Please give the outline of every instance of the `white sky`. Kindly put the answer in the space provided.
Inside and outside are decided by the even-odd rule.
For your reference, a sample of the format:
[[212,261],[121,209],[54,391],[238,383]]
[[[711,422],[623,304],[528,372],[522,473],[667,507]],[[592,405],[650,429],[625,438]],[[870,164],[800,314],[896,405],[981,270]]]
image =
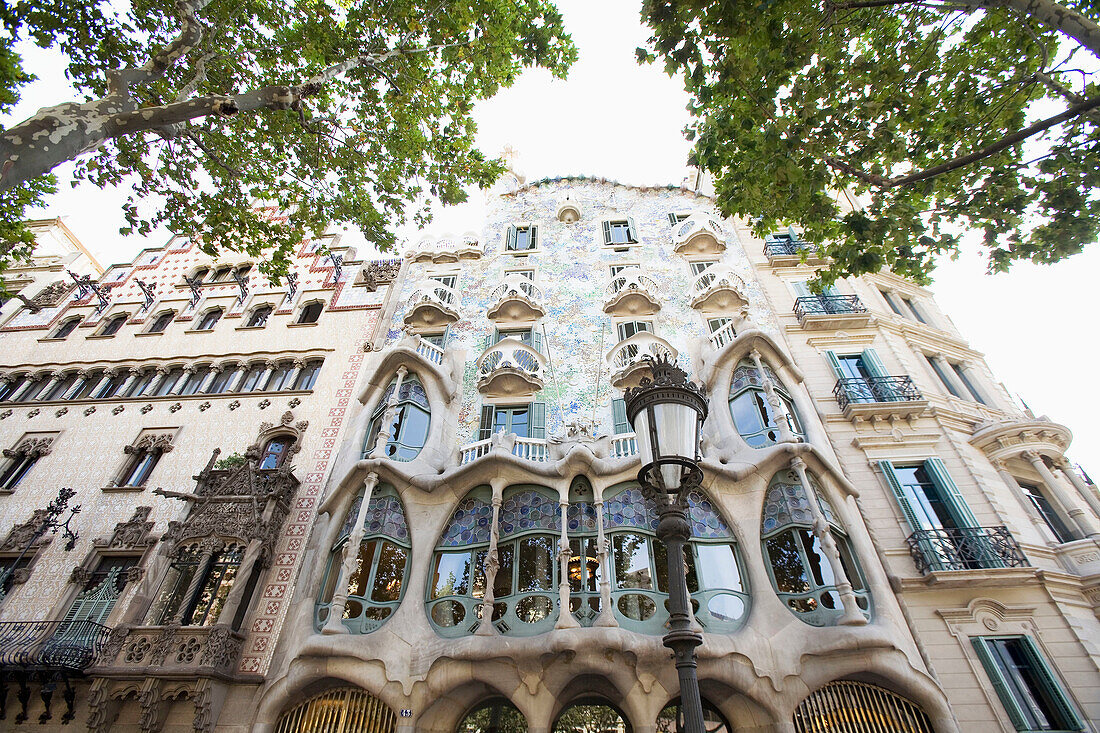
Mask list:
[[[519,152],[518,166],[528,178],[586,173],[638,184],[680,183],[689,146],[680,133],[688,119],[681,84],[665,76],[658,66],[638,67],[633,52],[649,35],[639,22],[636,0],[557,0],[581,54],[567,81],[553,80],[547,72],[529,71],[515,85],[477,108],[481,149],[496,155],[508,144]],[[1076,436],[1069,454],[1100,479],[1100,390],[1092,378],[1100,353],[1100,327],[1096,326],[1091,289],[1100,285],[1100,248],[1094,245],[1083,254],[1055,266],[1018,265],[1007,275],[987,276],[981,259],[973,249],[955,262],[944,262],[936,273],[934,291],[941,306],[975,348],[985,353],[994,373],[1037,413],[1069,426]],[[120,236],[122,191],[85,186],[70,190],[71,165],[56,170],[62,187],[46,208],[32,216],[61,216],[104,265],[129,260],[141,247],[163,244],[164,233],[147,239]],[[71,99],[59,59],[51,54],[25,48],[28,66],[43,80],[24,90],[24,100],[11,117],[22,120],[40,107]],[[440,214],[431,232],[479,229],[481,197],[476,195],[470,204]]]

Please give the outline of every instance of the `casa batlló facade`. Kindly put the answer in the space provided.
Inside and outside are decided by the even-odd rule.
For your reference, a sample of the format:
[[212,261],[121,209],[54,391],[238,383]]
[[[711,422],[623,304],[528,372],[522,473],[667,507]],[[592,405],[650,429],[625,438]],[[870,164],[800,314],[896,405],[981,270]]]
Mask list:
[[[621,398],[650,374],[645,357],[671,358],[706,388],[709,413],[702,430],[702,484],[687,496],[693,537],[686,557],[694,620],[703,633],[698,673],[708,731],[1095,731],[1100,712],[1100,493],[1065,457],[1070,430],[1018,407],[924,289],[887,274],[848,280],[819,295],[806,287],[820,261],[794,229],[759,240],[743,222],[721,218],[699,186],[635,187],[590,177],[527,182],[511,172],[497,184],[480,232],[417,241],[396,261],[363,261],[338,240],[304,245],[295,262],[296,286],[262,284],[243,261],[212,261],[178,240],[59,293],[56,304],[7,313],[0,428],[5,455],[0,557],[11,566],[0,618],[23,657],[0,650],[8,721],[129,731],[676,731],[678,682],[663,636],[669,583],[654,507],[637,485],[637,444]],[[34,520],[62,485],[77,490],[79,541],[69,553],[52,534],[33,538]],[[153,337],[161,313],[171,325]]]

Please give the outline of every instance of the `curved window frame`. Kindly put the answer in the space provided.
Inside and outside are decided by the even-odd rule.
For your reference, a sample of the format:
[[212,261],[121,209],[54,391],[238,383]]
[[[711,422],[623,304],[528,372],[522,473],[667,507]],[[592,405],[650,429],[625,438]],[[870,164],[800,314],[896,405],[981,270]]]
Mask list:
[[[392,485],[382,484],[372,492],[364,522],[364,531],[356,561],[356,568],[348,580],[347,598],[342,623],[351,633],[366,634],[377,630],[394,614],[402,602],[411,571],[412,547],[404,505]],[[325,572],[322,577],[320,594],[315,604],[314,623],[318,631],[326,622],[348,542],[363,499],[361,493],[353,502],[345,516],[341,530],[332,546]],[[397,558],[401,561],[400,578],[389,576],[390,589],[379,585],[380,572],[388,569],[392,573]],[[396,592],[391,588],[396,579]],[[395,507],[400,519],[393,514]],[[355,592],[356,587],[365,593]]]
[[290,435],[277,435],[266,442],[260,458],[257,464],[257,469],[276,469],[282,466],[289,454],[290,448],[295,444],[295,438]]
[[[172,310],[166,310],[157,314],[153,319],[149,327],[145,332],[150,334],[159,333],[164,333],[176,317],[176,311]],[[163,324],[161,323],[163,319]]]
[[69,318],[63,321],[49,338],[63,340],[73,333],[83,320],[80,316]]
[[[257,329],[264,328],[275,311],[274,305],[267,303],[263,303],[252,308],[249,314],[248,319],[244,327]],[[258,323],[256,319],[260,319]]]
[[[395,408],[394,419],[388,432],[390,436],[385,448],[386,458],[403,462],[413,461],[424,448],[431,431],[431,416],[430,401],[422,383],[415,373],[409,371],[403,379]],[[390,383],[376,405],[368,424],[363,444],[362,457],[367,458],[373,450],[377,437],[380,432],[396,383],[396,376]],[[418,389],[421,400],[417,399],[414,389]]]
[[317,722],[334,715],[339,716],[341,724],[325,729],[333,733],[350,733],[354,730],[368,730],[374,733],[394,733],[398,719],[386,704],[366,690],[357,687],[341,686],[315,695],[281,714],[273,733],[311,733],[317,729]]
[[204,312],[193,328],[196,331],[210,331],[214,329],[224,315],[224,309],[220,307],[214,307]]
[[[733,373],[728,401],[730,416],[739,435],[751,447],[759,449],[779,443],[778,422],[773,407],[768,401],[766,392],[763,386],[763,378],[751,361],[743,360],[736,365]],[[771,368],[764,363],[765,374],[770,378],[779,397],[788,413],[788,426],[793,435],[804,438],[805,434],[793,400]],[[749,426],[741,424],[750,417],[755,420],[755,425]],[[741,407],[735,409],[735,402]],[[738,419],[739,413],[743,419]]]
[[295,324],[304,325],[316,324],[324,310],[324,302],[319,300],[314,300],[302,305],[299,310],[299,314]]
[[128,313],[113,315],[108,319],[98,331],[96,335],[106,337],[116,335],[130,317]]
[[[789,612],[809,625],[821,627],[837,625],[843,617],[844,609],[829,560],[812,530],[814,522],[805,491],[793,469],[785,469],[776,473],[768,485],[761,522],[761,546],[766,568],[774,590]],[[838,550],[842,563],[862,612],[869,619],[872,611],[872,600],[860,565],[850,545],[846,531],[835,515],[812,474],[807,474]],[[777,562],[780,557],[785,557],[785,565],[792,574],[788,579],[777,575]],[[775,514],[775,519],[769,520],[769,514]]]
[[315,384],[321,368],[323,364],[323,360],[319,359],[314,359],[306,362],[301,369],[292,387],[295,390],[312,390]]

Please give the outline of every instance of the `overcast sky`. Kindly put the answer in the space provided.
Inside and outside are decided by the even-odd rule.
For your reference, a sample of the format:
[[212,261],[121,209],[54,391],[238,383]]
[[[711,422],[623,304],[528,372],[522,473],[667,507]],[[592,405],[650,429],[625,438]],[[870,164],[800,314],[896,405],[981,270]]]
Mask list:
[[[638,21],[638,2],[623,0],[557,0],[581,54],[567,81],[553,80],[547,72],[527,72],[515,86],[477,108],[481,149],[496,155],[508,144],[519,152],[518,166],[530,179],[572,174],[601,176],[637,184],[680,183],[689,146],[680,133],[688,119],[682,85],[664,75],[658,67],[638,67],[633,52],[649,35]],[[1076,436],[1069,454],[1100,479],[1100,390],[1093,378],[1100,356],[1100,336],[1091,295],[1100,283],[1100,247],[1094,245],[1083,254],[1055,266],[1018,265],[1007,275],[986,276],[983,262],[973,249],[955,262],[944,262],[936,273],[933,289],[941,306],[975,348],[985,353],[993,370],[1011,392],[1023,398],[1036,413],[1068,425]],[[143,246],[163,244],[164,234],[147,239],[120,237],[122,192],[86,186],[69,189],[71,166],[57,170],[63,188],[37,216],[61,216],[104,265],[129,259]],[[39,107],[71,99],[58,58],[29,48],[25,58],[41,80],[28,89],[13,117],[24,119]],[[468,205],[441,214],[431,232],[479,230],[480,195]]]

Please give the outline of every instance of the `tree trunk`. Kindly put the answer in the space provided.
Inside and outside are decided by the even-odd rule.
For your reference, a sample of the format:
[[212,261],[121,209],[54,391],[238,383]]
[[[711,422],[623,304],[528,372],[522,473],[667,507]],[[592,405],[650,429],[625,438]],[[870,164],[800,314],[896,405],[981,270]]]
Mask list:
[[977,8],[1009,8],[1024,16],[1031,18],[1049,28],[1071,37],[1091,52],[1095,57],[1100,58],[1100,25],[1082,14],[1052,0],[977,0],[964,3]]

